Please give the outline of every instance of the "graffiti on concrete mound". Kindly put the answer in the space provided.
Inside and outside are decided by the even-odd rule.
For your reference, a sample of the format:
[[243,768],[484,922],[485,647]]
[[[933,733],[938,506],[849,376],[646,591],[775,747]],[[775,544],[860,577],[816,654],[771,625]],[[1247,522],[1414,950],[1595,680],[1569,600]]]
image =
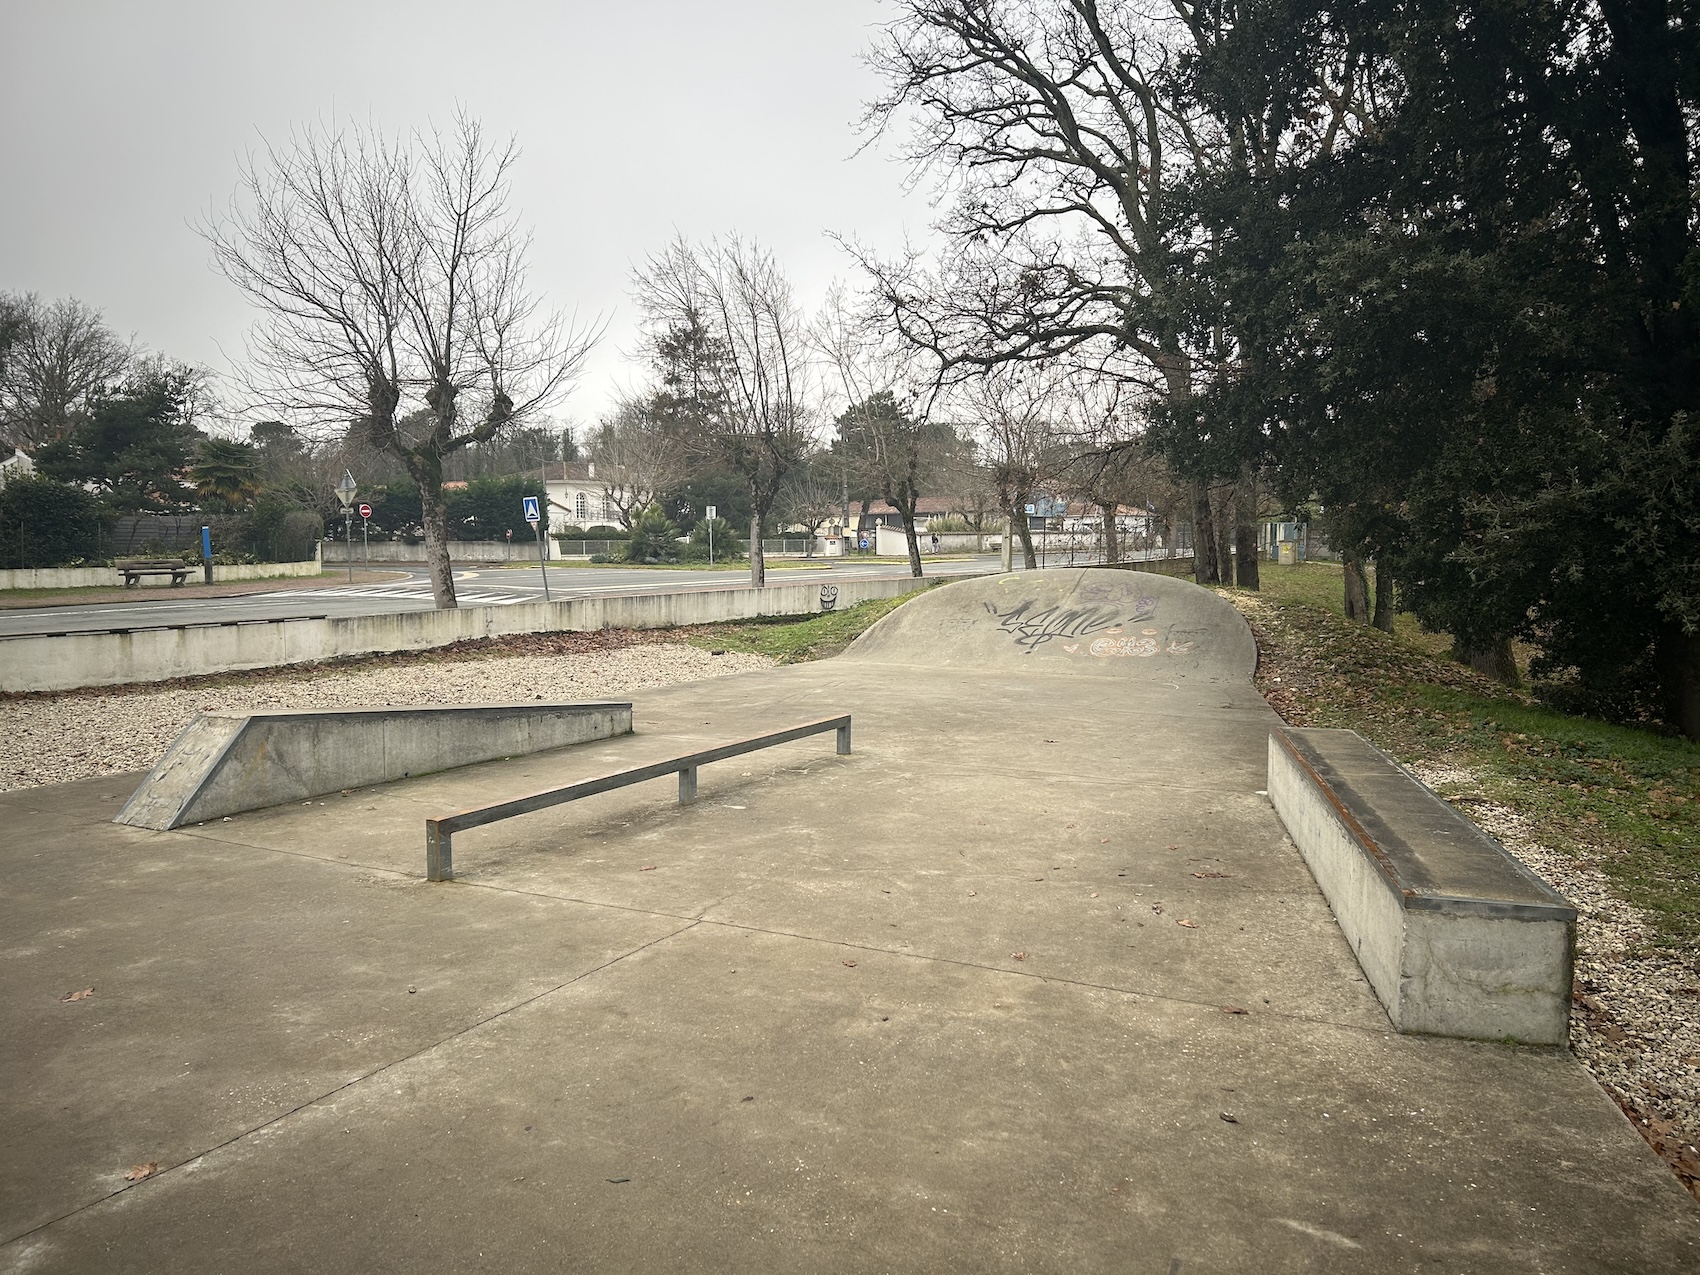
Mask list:
[[[1091,639],[1101,634],[1114,635],[1123,632],[1123,626],[1136,624],[1154,617],[1158,606],[1157,599],[1142,595],[1137,599],[1130,613],[1109,605],[1090,605],[1070,607],[1053,606],[1042,608],[1034,601],[1019,602],[1007,611],[999,611],[991,601],[984,604],[988,612],[999,619],[999,628],[1011,635],[1017,647],[1028,655],[1047,643],[1059,639]],[[1078,648],[1078,640],[1063,647],[1071,654]]]
[[1106,636],[1094,640],[1088,648],[1089,654],[1095,657],[1151,657],[1159,653],[1160,643],[1157,630],[1144,630],[1140,635],[1122,637]]
[[837,586],[828,584],[820,586],[819,595],[820,608],[822,612],[829,612],[834,611],[839,592]]
[[1183,656],[1195,651],[1204,637],[1203,631],[1195,629],[1172,629],[1167,634],[1155,627],[1144,627],[1132,636],[1115,636],[1122,631],[1115,628],[1090,643],[1087,651],[1092,657],[1107,658],[1150,658],[1158,655]]

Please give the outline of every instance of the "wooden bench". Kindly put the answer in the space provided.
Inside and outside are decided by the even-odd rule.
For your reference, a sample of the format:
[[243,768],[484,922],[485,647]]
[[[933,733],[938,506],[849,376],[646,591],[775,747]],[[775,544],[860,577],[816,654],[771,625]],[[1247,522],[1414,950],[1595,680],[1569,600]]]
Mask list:
[[122,576],[126,587],[137,585],[143,576],[160,575],[171,575],[173,588],[180,585],[186,580],[191,570],[191,565],[181,559],[131,559],[117,561],[116,568]]
[[453,878],[452,834],[593,795],[675,774],[679,775],[678,796],[679,804],[693,803],[697,794],[697,770],[704,765],[828,731],[837,732],[836,753],[847,756],[851,750],[851,716],[846,713],[648,764],[612,772],[556,788],[465,810],[426,822],[426,878],[432,882],[447,881]]
[[1308,866],[1397,1031],[1544,1044],[1565,1044],[1568,1033],[1576,911],[1558,893],[1403,768],[1352,730],[1288,729],[1269,736],[1269,797]]

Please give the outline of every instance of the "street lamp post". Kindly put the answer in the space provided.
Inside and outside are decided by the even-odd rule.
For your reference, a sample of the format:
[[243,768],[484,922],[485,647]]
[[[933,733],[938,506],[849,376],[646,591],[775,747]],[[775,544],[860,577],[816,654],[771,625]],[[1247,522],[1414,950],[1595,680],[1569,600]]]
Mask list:
[[357,485],[350,470],[345,469],[344,474],[337,484],[336,493],[343,510],[345,519],[345,550],[348,560],[349,583],[352,584],[352,549],[351,526],[354,500],[357,492]]

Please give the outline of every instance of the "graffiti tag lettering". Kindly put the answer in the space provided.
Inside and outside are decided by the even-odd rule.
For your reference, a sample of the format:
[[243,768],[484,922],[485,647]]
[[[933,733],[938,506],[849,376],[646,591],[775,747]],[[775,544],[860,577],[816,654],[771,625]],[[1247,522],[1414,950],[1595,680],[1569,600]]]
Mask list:
[[999,612],[991,602],[984,605],[990,613],[1000,619],[999,628],[1012,635],[1016,646],[1029,655],[1048,642],[1061,638],[1072,639],[1091,637],[1117,624],[1121,613],[1106,607],[1095,606],[1065,609],[1056,606],[1036,611],[1034,602],[1022,602],[1007,612]]

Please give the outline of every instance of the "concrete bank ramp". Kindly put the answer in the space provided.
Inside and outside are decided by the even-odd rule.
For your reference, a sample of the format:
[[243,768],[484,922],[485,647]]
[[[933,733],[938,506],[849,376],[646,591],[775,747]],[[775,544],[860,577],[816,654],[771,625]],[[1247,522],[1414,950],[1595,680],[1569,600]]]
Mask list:
[[1148,573],[1107,569],[1072,569],[998,575],[952,583],[911,600],[863,634],[841,658],[898,664],[1099,677],[1123,677],[1163,684],[1186,678],[1248,680],[1256,668],[1256,643],[1243,617],[1222,597],[1187,581]]
[[633,707],[627,701],[459,706],[379,707],[316,711],[201,712],[179,735],[112,822],[160,831],[347,789],[631,733]]

